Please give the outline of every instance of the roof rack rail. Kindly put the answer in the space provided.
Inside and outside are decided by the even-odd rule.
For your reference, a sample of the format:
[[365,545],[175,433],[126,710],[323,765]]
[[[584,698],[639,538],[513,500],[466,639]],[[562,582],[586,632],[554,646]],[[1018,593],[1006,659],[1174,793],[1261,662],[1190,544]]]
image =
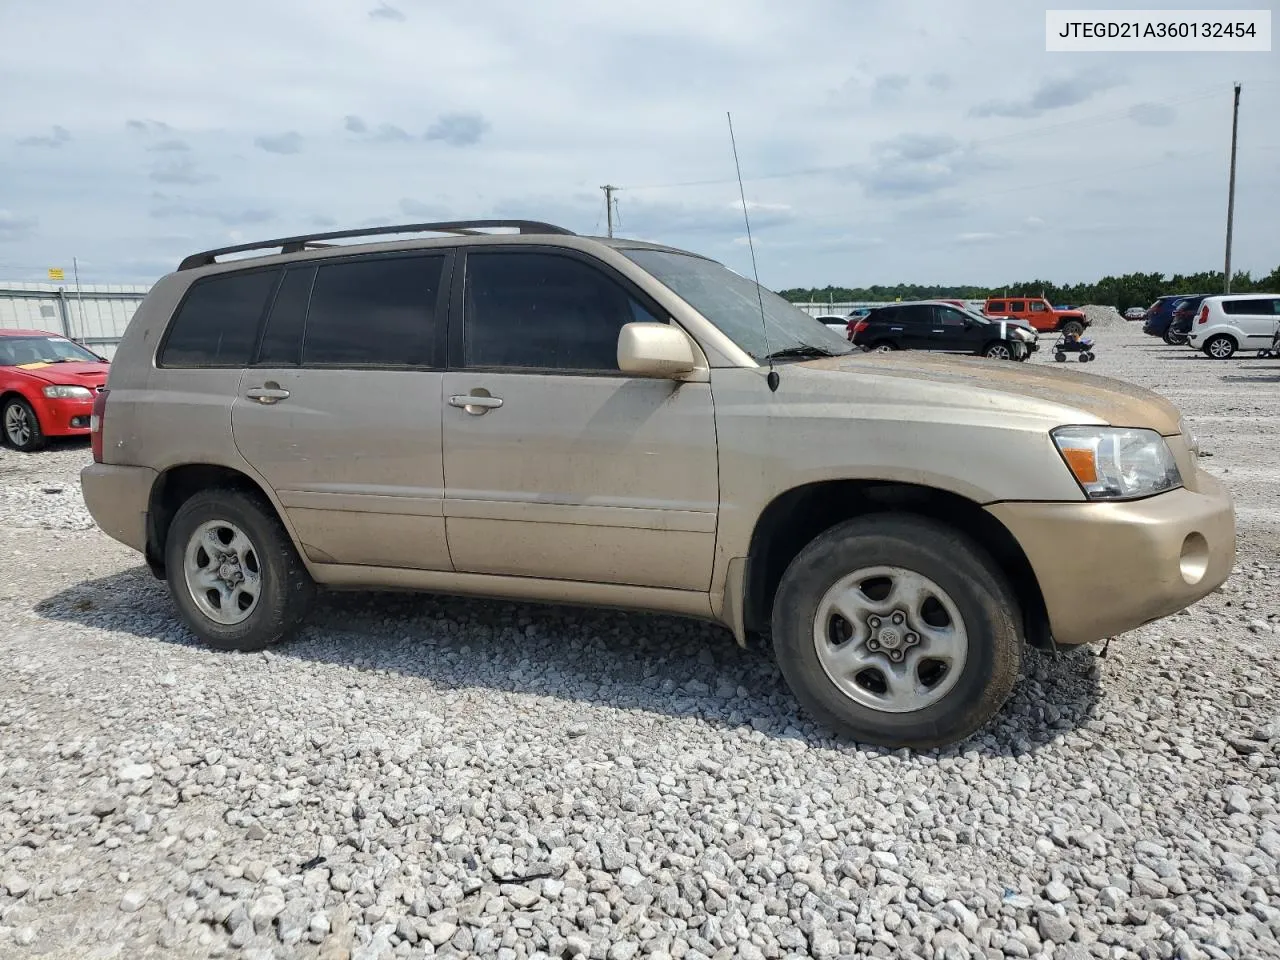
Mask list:
[[548,223],[526,220],[489,219],[485,220],[454,221],[381,226],[297,236],[217,248],[190,255],[182,260],[177,269],[185,270],[217,263],[217,257],[229,254],[276,248],[283,254],[334,245],[323,242],[336,239],[409,233],[446,233],[460,235],[479,235],[486,228],[516,228],[520,234],[574,235],[571,230]]

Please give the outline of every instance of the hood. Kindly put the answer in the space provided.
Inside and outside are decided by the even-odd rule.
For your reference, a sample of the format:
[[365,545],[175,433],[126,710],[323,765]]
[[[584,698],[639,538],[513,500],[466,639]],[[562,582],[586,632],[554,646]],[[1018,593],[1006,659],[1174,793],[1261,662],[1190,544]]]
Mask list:
[[34,363],[21,365],[11,368],[43,382],[51,384],[74,385],[82,385],[91,389],[105,384],[110,369],[109,364],[101,362],[73,361],[74,362]]
[[803,362],[797,365],[807,369],[869,374],[878,377],[959,389],[976,406],[988,408],[997,405],[1013,411],[1026,412],[1017,400],[1033,400],[1044,415],[1062,417],[1061,423],[1070,423],[1070,410],[1082,411],[1113,426],[1150,428],[1168,437],[1181,433],[1181,416],[1178,409],[1158,394],[1120,380],[1067,370],[976,358],[954,357],[912,351],[880,353],[870,352]]

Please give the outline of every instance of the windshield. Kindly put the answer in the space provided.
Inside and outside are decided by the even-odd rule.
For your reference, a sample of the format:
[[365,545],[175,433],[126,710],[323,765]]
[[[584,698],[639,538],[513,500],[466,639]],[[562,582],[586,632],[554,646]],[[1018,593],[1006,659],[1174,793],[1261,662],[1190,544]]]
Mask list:
[[29,364],[79,361],[97,363],[104,362],[102,358],[83,347],[66,338],[54,336],[0,336],[0,366],[20,366]]
[[[619,251],[643,268],[689,304],[756,360],[762,360],[771,354],[801,358],[807,352],[817,355],[849,354],[854,348],[841,336],[776,294],[733,272],[721,264],[695,256],[658,250],[624,248]],[[761,299],[763,303],[764,323],[761,322]]]

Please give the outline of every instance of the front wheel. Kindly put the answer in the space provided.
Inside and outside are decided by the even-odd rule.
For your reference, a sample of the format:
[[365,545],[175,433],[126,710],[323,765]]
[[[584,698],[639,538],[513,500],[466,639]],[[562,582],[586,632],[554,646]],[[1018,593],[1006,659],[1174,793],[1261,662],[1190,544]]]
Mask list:
[[1187,336],[1173,331],[1172,329],[1167,329],[1163,337],[1164,342],[1169,345],[1185,345],[1187,342]]
[[1224,334],[1219,334],[1206,339],[1202,349],[1206,355],[1214,359],[1228,359],[1235,353],[1237,346],[1233,338]]
[[1084,328],[1083,324],[1075,320],[1069,320],[1062,324],[1059,332],[1066,336],[1074,335],[1077,336],[1083,334]]
[[179,507],[168,532],[165,553],[166,577],[171,595],[185,623],[203,642],[219,650],[257,651],[292,636],[300,626],[314,594],[314,585],[289,537],[273,510],[259,498],[239,491],[219,488],[197,493]]
[[16,449],[23,452],[33,452],[43,447],[46,441],[35,411],[29,403],[21,397],[14,397],[6,403],[0,415],[3,425],[5,439]]
[[987,358],[1003,360],[1008,360],[1012,359],[1012,352],[1009,346],[1003,342],[997,342],[989,345],[984,349],[983,354]]
[[1017,606],[1006,582],[984,550],[957,531],[925,519],[899,514],[880,514],[847,520],[821,535],[803,549],[786,570],[774,601],[772,624],[776,657],[787,683],[806,710],[841,736],[891,747],[934,747],[966,739],[988,722],[1005,701],[1018,675],[1020,657]]

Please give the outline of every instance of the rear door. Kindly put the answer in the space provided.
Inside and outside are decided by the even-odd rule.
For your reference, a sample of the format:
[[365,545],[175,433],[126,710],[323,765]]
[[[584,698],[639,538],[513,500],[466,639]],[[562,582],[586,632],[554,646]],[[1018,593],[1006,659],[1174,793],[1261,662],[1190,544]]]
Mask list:
[[273,487],[310,559],[315,562],[440,570],[451,569],[444,528],[441,438],[441,393],[445,303],[452,258],[450,252],[429,251],[291,264],[276,289],[253,363],[245,373],[231,414],[235,441],[242,455]]
[[1222,300],[1223,313],[1227,315],[1227,322],[1239,329],[1244,341],[1238,346],[1249,349],[1265,349],[1270,347],[1275,330],[1277,316],[1280,311],[1280,299],[1255,298]]
[[531,577],[704,591],[710,587],[718,506],[718,463],[711,384],[627,376],[617,367],[617,338],[627,322],[671,322],[659,306],[605,264],[576,250],[524,246],[467,250],[455,286],[449,336],[451,371],[444,378],[445,511],[450,551],[458,572]]

